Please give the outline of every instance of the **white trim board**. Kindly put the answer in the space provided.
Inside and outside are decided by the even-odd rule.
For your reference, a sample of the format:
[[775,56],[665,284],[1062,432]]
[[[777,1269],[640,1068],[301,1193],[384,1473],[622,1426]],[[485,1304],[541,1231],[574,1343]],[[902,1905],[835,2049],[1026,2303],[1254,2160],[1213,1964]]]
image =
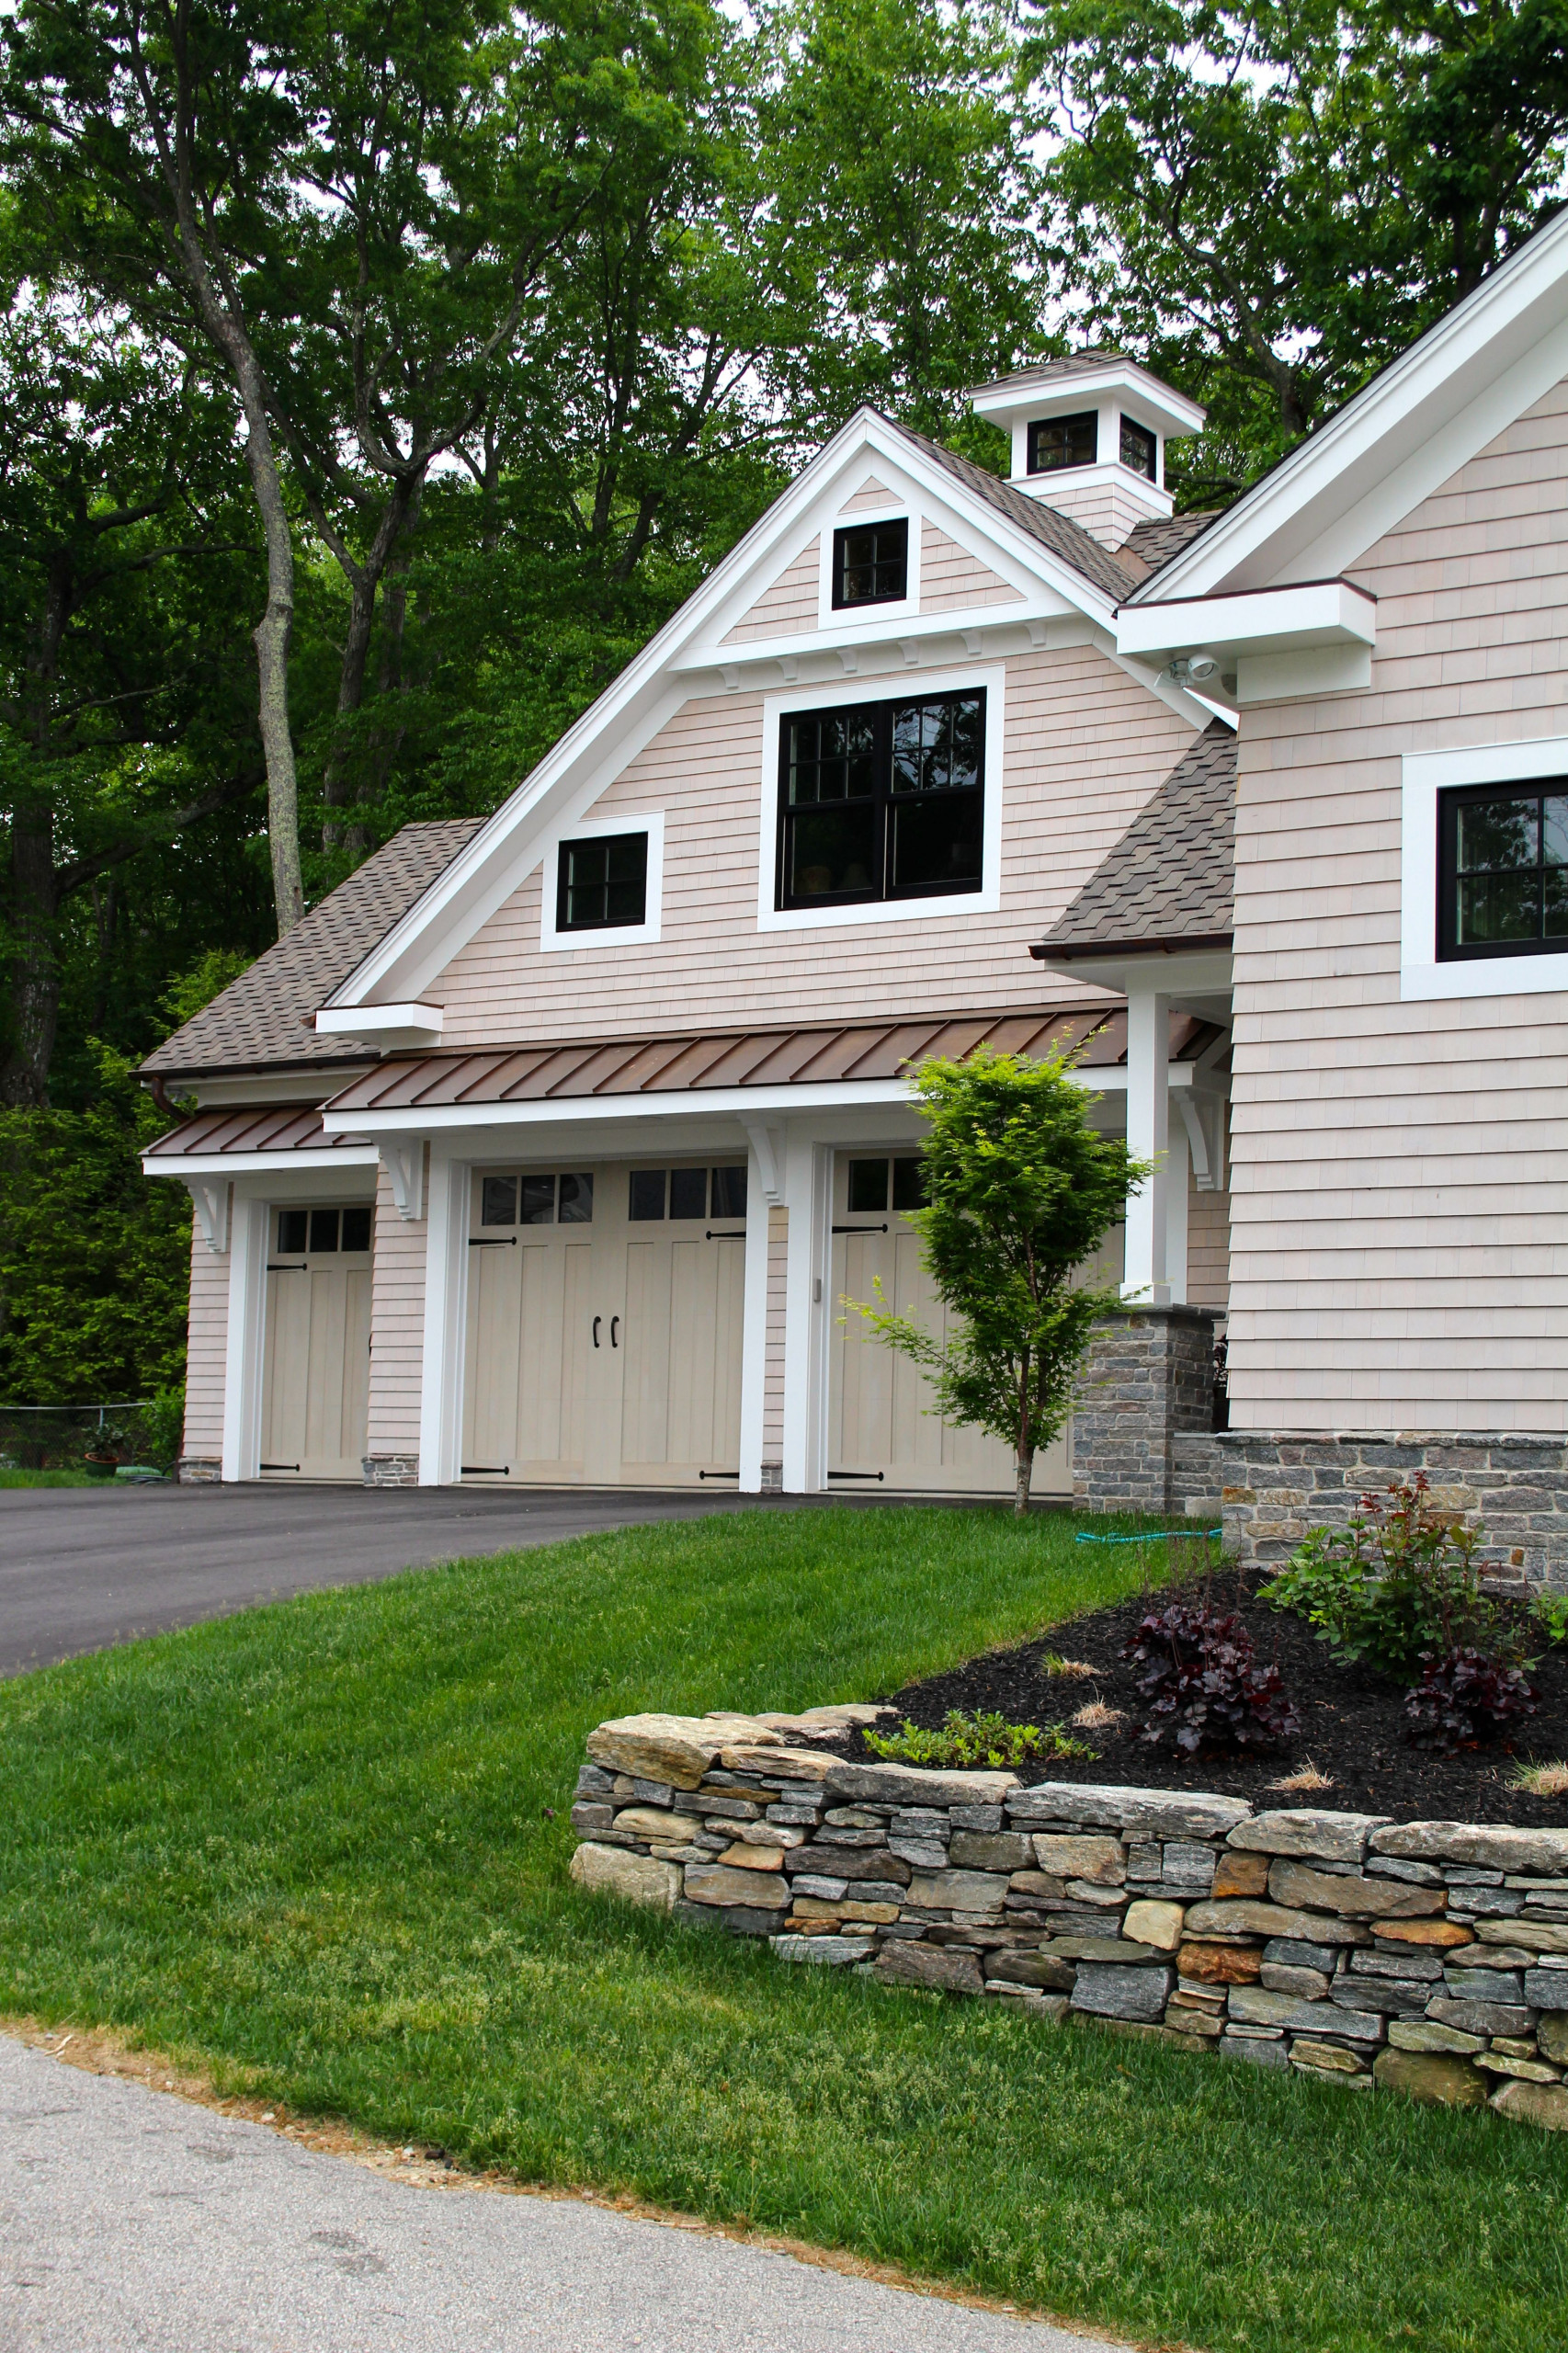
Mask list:
[[[665,812],[628,809],[602,818],[567,820],[542,838],[539,858],[542,868],[540,945],[541,951],[563,951],[599,956],[618,949],[657,943],[661,937]],[[557,927],[557,870],[560,847],[564,841],[618,836],[640,833],[647,836],[645,920],[640,925],[609,926],[562,932]]]
[[1568,737],[1545,737],[1528,741],[1407,755],[1403,759],[1401,854],[1401,1001],[1414,1002],[1568,992],[1568,953],[1437,961],[1438,795],[1442,790],[1470,785],[1527,783],[1568,773]]

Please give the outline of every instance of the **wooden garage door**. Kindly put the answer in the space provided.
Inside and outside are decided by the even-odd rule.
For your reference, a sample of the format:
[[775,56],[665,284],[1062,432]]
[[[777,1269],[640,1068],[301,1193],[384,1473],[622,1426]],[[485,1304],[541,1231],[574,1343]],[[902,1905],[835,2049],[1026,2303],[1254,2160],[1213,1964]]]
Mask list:
[[372,1207],[367,1204],[281,1207],[272,1211],[266,1284],[261,1473],[264,1478],[361,1481],[366,1441],[370,1333]]
[[479,1172],[473,1179],[462,1472],[470,1479],[595,1484],[696,1484],[738,1477],[745,1166],[704,1164],[606,1165],[585,1169]]
[[[945,1422],[930,1412],[930,1385],[914,1362],[877,1343],[846,1300],[876,1303],[878,1279],[888,1307],[945,1337],[946,1313],[921,1268],[917,1236],[905,1212],[919,1206],[920,1161],[916,1155],[837,1155],[835,1171],[828,1480],[834,1485],[949,1493],[1011,1494],[1015,1483],[1012,1450],[980,1431]],[[1070,1452],[1065,1437],[1036,1459],[1033,1491],[1041,1496],[1071,1494]]]

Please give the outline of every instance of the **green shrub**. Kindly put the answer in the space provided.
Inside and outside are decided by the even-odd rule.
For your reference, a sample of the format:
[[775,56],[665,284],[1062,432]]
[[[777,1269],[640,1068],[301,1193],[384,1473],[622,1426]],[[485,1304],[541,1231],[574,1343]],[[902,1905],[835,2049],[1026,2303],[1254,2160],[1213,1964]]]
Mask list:
[[1009,1724],[998,1711],[970,1713],[949,1710],[940,1731],[917,1728],[907,1718],[896,1733],[888,1734],[865,1733],[866,1743],[881,1758],[923,1766],[1011,1768],[1035,1757],[1094,1758],[1098,1753],[1067,1734],[1059,1723],[1043,1727]]

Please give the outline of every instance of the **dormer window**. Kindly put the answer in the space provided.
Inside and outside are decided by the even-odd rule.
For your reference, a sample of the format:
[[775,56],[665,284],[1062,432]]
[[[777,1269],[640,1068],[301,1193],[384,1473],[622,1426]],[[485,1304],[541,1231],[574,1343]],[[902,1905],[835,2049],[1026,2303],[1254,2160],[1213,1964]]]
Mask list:
[[1091,465],[1097,461],[1098,426],[1097,412],[1092,411],[1029,423],[1028,438],[1028,465],[1030,475]]
[[836,610],[903,601],[907,596],[909,525],[906,517],[863,526],[842,527],[834,533],[833,608]]
[[781,727],[776,905],[781,910],[938,896],[980,891],[983,878],[985,691],[980,690],[912,699],[848,704],[787,714]]
[[1124,467],[1152,482],[1157,480],[1157,447],[1155,435],[1123,414],[1120,419],[1119,448],[1120,462]]

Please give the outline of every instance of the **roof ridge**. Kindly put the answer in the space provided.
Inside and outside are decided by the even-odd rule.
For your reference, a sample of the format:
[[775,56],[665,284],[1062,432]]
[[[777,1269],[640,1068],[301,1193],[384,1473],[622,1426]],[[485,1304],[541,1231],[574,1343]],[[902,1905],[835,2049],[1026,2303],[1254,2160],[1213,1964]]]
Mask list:
[[975,462],[881,412],[876,412],[887,426],[932,458],[959,481],[1046,546],[1102,591],[1120,601],[1139,582],[1110,550],[1074,518],[1032,497]]

